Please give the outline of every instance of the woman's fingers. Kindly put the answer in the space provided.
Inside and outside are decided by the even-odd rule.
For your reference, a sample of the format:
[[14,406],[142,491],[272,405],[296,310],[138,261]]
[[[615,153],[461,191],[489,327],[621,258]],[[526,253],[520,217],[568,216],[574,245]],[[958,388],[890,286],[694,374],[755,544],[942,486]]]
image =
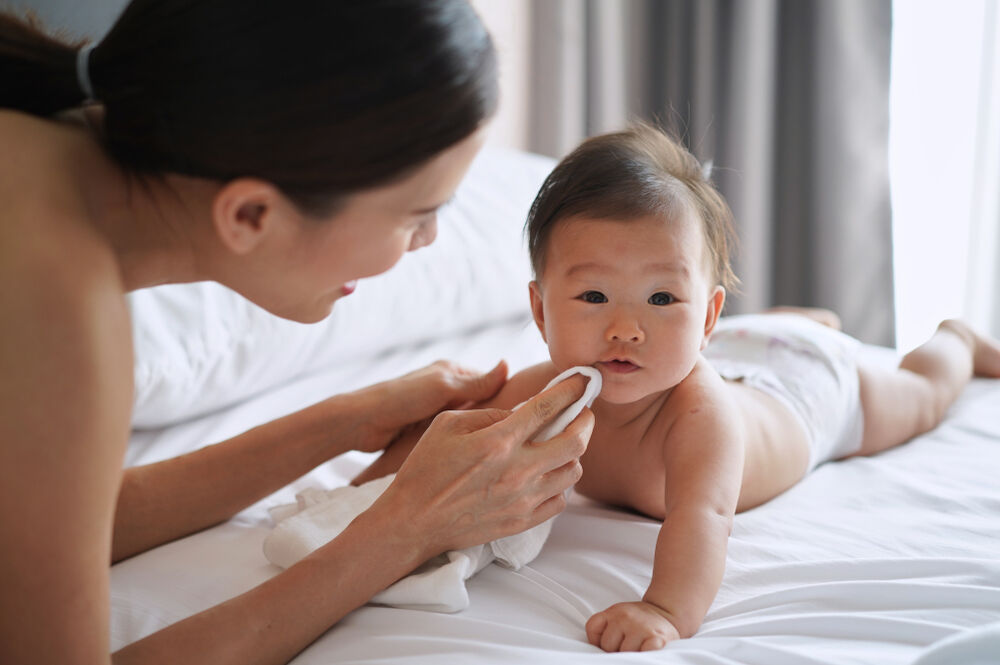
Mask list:
[[583,394],[586,383],[585,378],[572,378],[541,393],[513,412],[500,409],[483,409],[445,412],[436,417],[398,473],[393,494],[411,509],[418,505],[422,508],[413,521],[422,525],[427,539],[440,547],[434,553],[481,543],[528,528],[557,514],[566,506],[562,492],[576,482],[582,473],[578,458],[585,452],[593,426],[593,413],[587,408],[560,433],[545,442],[536,443],[531,440],[533,435]]
[[474,372],[446,361],[439,361],[398,378],[380,383],[358,392],[355,398],[360,400],[356,409],[363,422],[363,430],[369,434],[356,448],[366,451],[375,451],[383,448],[397,436],[402,428],[433,417],[444,409],[466,407],[476,402],[485,400],[495,395],[506,382],[507,366],[503,360],[487,373]]
[[562,432],[543,442],[532,443],[530,447],[531,453],[540,459],[540,471],[545,474],[561,467],[568,462],[579,459],[586,451],[595,423],[593,412],[585,407],[581,412]]
[[507,435],[518,441],[528,441],[545,425],[554,419],[564,410],[584,395],[588,379],[581,375],[575,375],[534,396],[525,402],[500,424],[494,427]]
[[482,402],[494,397],[506,382],[508,369],[506,362],[501,360],[494,368],[485,373],[471,373],[467,371],[458,371],[456,379],[456,394],[448,403],[452,406],[458,406],[473,402]]
[[548,520],[560,514],[566,507],[566,500],[562,492],[550,497],[538,505],[531,517],[531,523],[525,528],[530,528]]

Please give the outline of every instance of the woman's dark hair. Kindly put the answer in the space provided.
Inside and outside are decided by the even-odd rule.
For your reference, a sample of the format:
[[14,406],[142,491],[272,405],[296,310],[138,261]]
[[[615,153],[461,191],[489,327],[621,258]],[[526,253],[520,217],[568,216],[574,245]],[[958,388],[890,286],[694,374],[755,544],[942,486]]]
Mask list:
[[[467,0],[259,0],[133,0],[88,59],[94,97],[105,107],[105,137],[111,154],[126,168],[144,173],[173,172],[223,181],[249,175],[271,181],[307,212],[332,208],[340,195],[392,181],[447,147],[470,135],[496,108],[498,101],[497,66],[491,39]],[[33,23],[0,13],[0,106],[44,116],[82,104],[85,97],[77,82],[75,46],[46,35]]]
[[536,277],[542,276],[550,233],[558,222],[576,216],[627,221],[652,215],[663,218],[667,222],[681,215],[693,213],[700,220],[713,278],[728,290],[734,290],[739,281],[732,270],[730,260],[736,239],[730,207],[711,182],[696,158],[679,142],[657,128],[637,122],[625,130],[589,138],[561,161],[544,181],[530,209],[526,224],[530,258]]

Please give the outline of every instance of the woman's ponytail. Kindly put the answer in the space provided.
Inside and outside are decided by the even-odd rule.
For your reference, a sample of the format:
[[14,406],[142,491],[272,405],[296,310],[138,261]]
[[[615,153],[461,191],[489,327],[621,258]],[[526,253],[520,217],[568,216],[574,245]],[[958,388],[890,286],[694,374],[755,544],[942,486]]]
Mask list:
[[82,42],[72,43],[61,41],[48,35],[31,19],[24,20],[9,14],[0,13],[0,108],[14,109],[38,115],[49,115],[62,110],[80,105],[87,95],[81,90],[77,74],[77,51]]

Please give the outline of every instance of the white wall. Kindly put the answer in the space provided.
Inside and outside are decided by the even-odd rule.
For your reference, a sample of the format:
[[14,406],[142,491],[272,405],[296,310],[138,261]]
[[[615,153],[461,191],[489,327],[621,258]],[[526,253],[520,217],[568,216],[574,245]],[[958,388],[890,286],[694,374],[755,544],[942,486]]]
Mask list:
[[906,352],[928,337],[942,318],[963,317],[987,331],[1000,293],[995,284],[998,250],[995,231],[998,223],[996,203],[1000,198],[1000,185],[996,163],[1000,150],[995,119],[1000,110],[995,95],[990,50],[998,48],[997,0],[966,0],[944,4],[938,0],[895,0],[893,7],[893,33],[890,102],[890,175],[892,191],[897,337],[897,348]]

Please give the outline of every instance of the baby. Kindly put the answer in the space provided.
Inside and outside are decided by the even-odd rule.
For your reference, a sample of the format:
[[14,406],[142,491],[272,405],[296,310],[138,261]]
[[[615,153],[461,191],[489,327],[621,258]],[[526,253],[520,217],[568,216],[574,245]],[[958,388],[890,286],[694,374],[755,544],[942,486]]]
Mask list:
[[[642,599],[618,603],[592,616],[585,626],[589,642],[607,651],[651,650],[696,633],[721,584],[734,514],[775,498],[823,461],[880,452],[935,427],[973,374],[1000,377],[1000,343],[978,335],[960,321],[944,321],[928,342],[906,355],[894,371],[867,364],[857,353],[860,343],[837,330],[837,316],[824,310],[789,309],[765,314],[720,318],[727,291],[736,281],[729,264],[732,213],[689,152],[658,130],[641,126],[590,139],[565,158],[545,181],[529,215],[527,229],[535,280],[530,285],[531,308],[552,360],[517,373],[486,406],[510,408],[540,391],[559,371],[586,364],[600,370],[604,388],[593,406],[596,422],[576,491],[593,499],[634,509],[663,522],[656,546],[651,582]],[[390,449],[360,480],[395,471],[416,439],[416,435]]]

